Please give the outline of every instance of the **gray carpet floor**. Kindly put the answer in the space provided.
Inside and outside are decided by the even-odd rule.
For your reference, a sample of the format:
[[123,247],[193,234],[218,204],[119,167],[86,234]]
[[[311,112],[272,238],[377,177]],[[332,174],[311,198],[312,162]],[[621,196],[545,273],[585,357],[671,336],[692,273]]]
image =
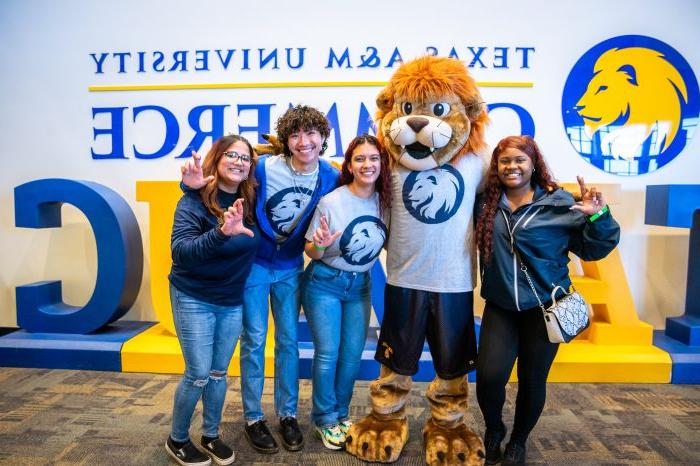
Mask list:
[[[0,368],[0,465],[161,465],[173,464],[162,448],[169,431],[171,403],[180,376],[63,370]],[[549,384],[546,408],[528,443],[528,464],[627,465],[700,465],[700,385],[590,384]],[[302,452],[291,453],[283,450],[274,455],[257,454],[244,439],[239,380],[231,377],[222,426],[222,437],[235,448],[238,465],[357,465],[362,463],[343,452],[329,452],[313,437],[308,418],[311,386],[308,380],[302,380],[300,389],[299,418],[306,437],[306,445]],[[409,395],[410,439],[397,465],[423,465],[423,456],[420,431],[428,413],[424,397],[427,384],[417,382]],[[367,382],[357,382],[351,412],[352,418],[359,418],[368,411]],[[477,432],[483,433],[483,425],[472,387],[468,420]],[[510,383],[504,413],[506,422],[512,422],[513,404],[517,386]],[[266,383],[263,402],[267,415],[273,415],[272,379]],[[201,416],[198,410],[193,421],[192,435],[198,437]],[[276,430],[276,420],[271,419],[270,426]]]

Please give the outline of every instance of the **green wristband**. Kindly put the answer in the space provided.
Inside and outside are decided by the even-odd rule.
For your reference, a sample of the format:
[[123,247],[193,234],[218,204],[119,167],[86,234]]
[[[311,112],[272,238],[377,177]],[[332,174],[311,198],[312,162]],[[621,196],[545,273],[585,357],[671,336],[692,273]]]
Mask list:
[[609,211],[609,209],[607,205],[606,204],[603,208],[589,217],[588,216],[588,221],[592,223],[593,222],[595,221],[600,217]]
[[318,251],[323,251],[328,247],[323,246],[319,246],[315,243],[313,243],[313,248]]

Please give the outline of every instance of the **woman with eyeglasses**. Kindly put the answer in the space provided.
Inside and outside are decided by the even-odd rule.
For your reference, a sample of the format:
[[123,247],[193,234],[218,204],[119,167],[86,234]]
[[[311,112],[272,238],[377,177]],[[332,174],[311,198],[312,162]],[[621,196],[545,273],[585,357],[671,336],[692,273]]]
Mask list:
[[[227,388],[227,370],[241,331],[243,295],[243,288],[257,250],[260,235],[254,219],[255,193],[255,162],[253,149],[245,137],[229,135],[216,140],[201,166],[198,154],[182,168],[183,178],[204,175],[206,183],[200,190],[187,190],[177,205],[171,240],[173,265],[169,276],[171,302],[175,326],[185,362],[184,374],[175,392],[171,433],[165,445],[167,453],[181,465],[208,465],[213,461],[221,466],[233,463],[235,456],[231,448],[219,438],[219,429]],[[189,429],[195,406],[201,397],[203,406],[203,424],[199,450],[190,439]]]
[[391,179],[387,153],[375,137],[365,134],[350,141],[341,169],[340,186],[320,200],[306,235],[305,253],[313,260],[305,271],[302,282],[302,305],[312,333],[314,348],[312,387],[312,420],[317,434],[326,448],[336,450],[343,448],[350,425],[349,407],[366,339],[371,307],[370,270],[377,259],[386,239],[389,210],[391,203]]

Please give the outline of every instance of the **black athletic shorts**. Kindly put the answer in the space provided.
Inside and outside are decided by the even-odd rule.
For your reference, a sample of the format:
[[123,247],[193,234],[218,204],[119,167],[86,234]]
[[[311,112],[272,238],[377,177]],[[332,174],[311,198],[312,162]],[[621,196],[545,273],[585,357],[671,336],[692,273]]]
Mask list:
[[398,287],[386,284],[384,302],[385,307],[375,359],[397,373],[403,375],[414,375],[418,370],[418,364],[425,340],[427,339],[437,375],[444,379],[451,379],[462,376],[476,368],[477,350],[473,311],[473,292],[451,293],[439,293]]

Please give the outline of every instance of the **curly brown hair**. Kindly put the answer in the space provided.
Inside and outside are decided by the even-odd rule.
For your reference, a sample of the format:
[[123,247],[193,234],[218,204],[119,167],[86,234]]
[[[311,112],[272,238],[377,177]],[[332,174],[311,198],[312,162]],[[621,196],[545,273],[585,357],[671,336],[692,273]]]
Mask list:
[[344,160],[341,167],[341,172],[339,182],[341,186],[350,184],[354,179],[348,167],[351,163],[353,151],[359,146],[366,143],[374,146],[378,149],[380,157],[380,171],[379,176],[375,183],[375,190],[379,196],[379,208],[381,217],[391,206],[392,197],[391,190],[391,173],[388,154],[377,138],[371,135],[364,134],[354,138],[349,144],[344,156]]
[[200,190],[200,195],[204,204],[209,212],[220,220],[223,218],[223,209],[219,206],[217,201],[218,187],[218,164],[224,153],[233,143],[240,141],[247,145],[251,158],[250,170],[247,178],[238,185],[238,195],[244,199],[244,220],[249,224],[255,223],[255,200],[256,202],[255,190],[257,183],[255,176],[256,160],[256,155],[249,141],[245,138],[238,135],[230,134],[216,140],[207,154],[202,166],[204,178],[213,174],[214,179]]
[[277,136],[284,148],[284,153],[287,157],[292,155],[287,142],[291,134],[301,130],[306,131],[314,129],[318,130],[324,139],[321,152],[322,155],[327,147],[327,139],[330,135],[330,126],[326,116],[314,107],[298,105],[289,109],[277,120],[276,125]]
[[550,174],[545,161],[534,139],[529,136],[510,136],[501,140],[494,149],[487,177],[487,182],[483,198],[483,206],[478,221],[476,231],[476,240],[482,263],[486,264],[490,262],[492,251],[492,234],[494,219],[498,209],[498,204],[503,192],[503,186],[498,177],[498,159],[501,153],[508,149],[517,149],[526,154],[531,160],[535,169],[530,179],[530,184],[533,188],[537,186],[548,191],[553,191],[559,187]]

